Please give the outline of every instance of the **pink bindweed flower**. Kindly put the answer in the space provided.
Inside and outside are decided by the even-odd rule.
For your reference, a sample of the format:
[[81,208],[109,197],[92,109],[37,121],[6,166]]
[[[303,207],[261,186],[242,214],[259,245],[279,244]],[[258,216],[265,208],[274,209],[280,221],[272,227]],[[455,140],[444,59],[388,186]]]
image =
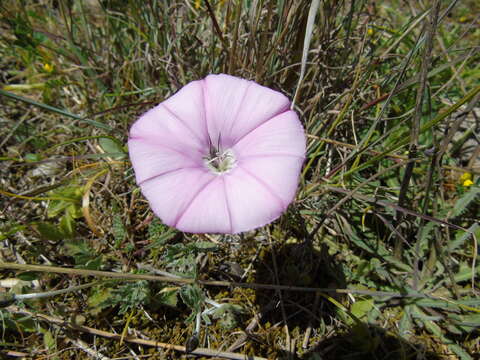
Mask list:
[[305,158],[305,137],[304,130],[295,112],[290,109],[290,102],[284,95],[254,82],[227,75],[208,75],[205,79],[188,83],[174,95],[141,116],[131,127],[128,144],[130,156],[136,176],[136,180],[155,213],[166,224],[182,231],[194,233],[237,233],[260,227],[278,218],[294,198],[301,168]]

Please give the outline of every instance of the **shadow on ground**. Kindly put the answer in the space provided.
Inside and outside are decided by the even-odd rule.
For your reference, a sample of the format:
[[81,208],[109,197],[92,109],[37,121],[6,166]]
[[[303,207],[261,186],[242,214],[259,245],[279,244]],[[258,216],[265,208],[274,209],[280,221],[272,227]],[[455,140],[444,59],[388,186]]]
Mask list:
[[[367,359],[372,360],[406,360],[413,359],[438,360],[446,358],[426,351],[425,346],[410,343],[379,327],[361,322],[348,327],[338,315],[338,308],[330,301],[312,292],[281,291],[281,296],[277,290],[256,290],[256,303],[260,306],[259,317],[262,328],[278,328],[273,333],[283,340],[277,341],[267,338],[263,340],[276,348],[276,358],[295,359],[332,360],[348,359],[353,360]],[[326,248],[315,249],[309,241],[292,241],[276,242],[273,248],[263,252],[257,261],[255,282],[319,288],[345,288],[347,284],[338,260],[329,255]],[[285,338],[283,327],[285,317],[292,338],[297,338],[294,354],[283,351],[278,346]],[[307,331],[312,331],[306,350],[302,350],[302,341]],[[342,295],[329,293],[332,299],[342,303]],[[319,336],[319,331],[327,335]],[[303,354],[299,358],[297,354]],[[281,305],[283,300],[283,310]]]
[[379,327],[363,323],[358,323],[352,327],[344,334],[327,338],[319,342],[301,357],[301,359],[316,360],[361,360],[365,359],[372,360],[436,360],[447,359],[447,357],[426,351],[425,346],[421,344],[413,344],[391,334]]
[[[256,275],[255,282],[267,284],[279,284],[292,286],[326,288],[342,288],[346,286],[344,277],[339,266],[336,265],[325,249],[315,250],[309,241],[281,244],[263,252],[256,265]],[[256,293],[256,303],[260,306],[263,324],[268,323],[272,326],[284,322],[284,316],[290,329],[297,327],[303,332],[309,327],[317,327],[323,325],[330,324],[335,315],[334,305],[312,292],[282,291],[281,295],[277,291],[258,289]],[[341,300],[335,293],[331,297]],[[280,301],[280,295],[283,301],[283,310]]]

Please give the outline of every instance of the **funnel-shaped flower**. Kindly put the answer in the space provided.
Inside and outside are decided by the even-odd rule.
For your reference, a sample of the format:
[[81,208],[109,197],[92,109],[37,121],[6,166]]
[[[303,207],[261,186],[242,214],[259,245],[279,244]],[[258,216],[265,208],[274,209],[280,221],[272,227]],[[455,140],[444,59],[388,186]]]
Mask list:
[[185,232],[200,233],[236,233],[262,226],[278,218],[295,196],[299,175],[305,156],[305,137],[303,128],[295,112],[291,111],[289,100],[280,93],[253,82],[222,74],[209,76],[202,80],[191,82],[171,97],[144,114],[132,126],[128,143],[130,156],[136,175],[136,180],[155,213],[167,224]]

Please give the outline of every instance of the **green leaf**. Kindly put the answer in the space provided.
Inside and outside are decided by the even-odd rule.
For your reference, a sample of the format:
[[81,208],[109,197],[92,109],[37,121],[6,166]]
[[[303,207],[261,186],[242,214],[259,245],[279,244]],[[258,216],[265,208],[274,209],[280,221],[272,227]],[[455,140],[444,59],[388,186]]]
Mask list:
[[195,246],[196,250],[205,251],[212,251],[217,249],[217,245],[214,243],[206,241],[198,241],[192,244]]
[[31,271],[28,271],[24,272],[17,274],[17,276],[20,280],[27,281],[31,281],[36,280],[40,278],[40,273],[38,272]]
[[115,245],[117,248],[122,244],[126,237],[127,233],[126,229],[119,214],[114,214],[112,221],[112,231],[115,241]]
[[166,244],[169,240],[175,236],[177,232],[174,229],[170,228],[163,224],[161,222],[157,217],[150,224],[148,230],[148,235],[151,242],[147,247],[147,249],[156,248],[160,247]]
[[[37,326],[38,322],[33,319],[33,318],[29,316],[25,316],[11,313],[3,309],[0,309],[0,321],[3,330],[8,329],[16,332],[20,331],[32,333],[38,333],[38,328]],[[4,339],[1,340],[4,341]]]
[[85,122],[93,126],[104,129],[109,131],[114,130],[109,126],[105,124],[96,121],[87,119],[77,115],[71,113],[65,110],[54,107],[53,106],[38,102],[28,98],[17,95],[11,92],[0,89],[0,96],[4,96],[33,105],[40,108],[72,118],[81,121]]
[[449,215],[449,217],[456,217],[461,215],[466,209],[470,203],[476,199],[476,198],[480,193],[480,187],[474,186],[472,186],[469,191],[468,191],[459,198],[456,202],[454,206],[453,210]]
[[72,238],[75,234],[75,221],[70,214],[70,213],[67,212],[62,216],[60,221],[59,228],[60,232],[67,238]]
[[47,210],[47,215],[50,219],[56,217],[64,211],[71,205],[71,203],[66,201],[58,200],[54,200],[50,202],[50,203]]
[[468,239],[472,237],[472,234],[475,234],[479,239],[480,237],[480,224],[476,222],[476,223],[472,224],[467,230],[469,231],[458,231],[455,240],[450,243],[449,247],[449,251],[453,251],[462,246],[464,242]]
[[372,298],[367,299],[359,300],[358,300],[352,305],[350,310],[352,314],[358,318],[359,319],[361,319],[367,316],[367,315],[372,309],[374,305],[374,302]]
[[167,269],[171,272],[177,275],[188,278],[196,278],[197,274],[197,268],[194,254],[188,254],[175,258],[171,258],[166,265]]
[[99,140],[99,144],[103,150],[107,153],[111,154],[115,154],[116,155],[111,155],[112,158],[116,160],[120,160],[126,157],[125,151],[124,151],[123,147],[119,141],[115,141],[111,138],[100,138]]
[[112,289],[110,288],[96,287],[98,288],[93,289],[91,294],[88,298],[87,302],[90,309],[89,312],[93,315],[98,315],[103,309],[108,300],[112,295]]
[[77,267],[82,268],[92,270],[100,270],[102,265],[102,256],[99,256],[95,258],[87,261],[83,266],[79,266]]
[[462,330],[467,333],[479,329],[480,325],[480,313],[475,313],[477,314],[467,314],[458,316],[455,322],[458,327]]
[[174,289],[170,290],[166,289],[163,289],[155,298],[155,300],[164,305],[170,306],[172,307],[176,307],[178,302],[178,289]]
[[27,225],[10,224],[6,223],[8,224],[4,227],[0,229],[0,241],[2,241],[12,235],[20,231],[27,229]]
[[406,305],[403,310],[403,314],[401,320],[400,318],[399,327],[399,335],[403,337],[404,338],[408,338],[412,331],[413,325],[411,317],[411,307],[410,305]]
[[92,270],[98,270],[101,268],[102,260],[102,256],[97,254],[93,249],[91,249],[86,241],[72,241],[65,244],[65,247],[67,254],[73,257],[78,268],[84,268]]
[[403,263],[397,259],[392,255],[391,251],[387,250],[385,246],[378,242],[373,243],[372,241],[362,236],[362,237],[357,235],[353,228],[351,228],[350,239],[354,244],[372,254],[379,256],[384,260],[400,269],[404,271],[410,272],[412,271],[411,267]]
[[43,340],[45,345],[48,350],[52,350],[56,349],[56,341],[54,337],[50,331],[48,330],[44,330],[43,333]]
[[50,223],[47,222],[37,223],[36,227],[42,238],[47,239],[45,240],[59,241],[63,240],[64,236],[62,232],[54,225]]
[[473,358],[461,347],[448,338],[444,336],[442,331],[439,325],[438,325],[433,321],[431,316],[427,316],[423,311],[416,306],[412,304],[413,314],[417,319],[417,321],[421,321],[427,330],[436,336],[453,352],[460,357],[461,360],[473,360]]
[[238,325],[238,319],[239,315],[243,314],[245,311],[241,306],[232,304],[223,304],[216,309],[212,315],[214,319],[220,319],[220,326],[228,330],[232,329]]
[[480,307],[480,299],[474,298],[463,298],[465,299],[454,300],[448,301],[440,299],[417,299],[414,304],[420,307],[430,307],[443,309],[448,310],[456,311],[460,311],[462,305],[466,307]]
[[29,153],[25,155],[24,158],[26,162],[36,162],[41,160],[41,156],[39,154],[35,154]]
[[15,316],[15,322],[13,327],[11,328],[14,330],[18,330],[18,327],[19,328],[24,331],[28,332],[37,333],[38,332],[37,323],[34,319],[29,316]]
[[[470,281],[472,278],[472,266],[463,262],[460,265],[458,272],[454,275],[454,279],[456,283],[459,283],[465,281]],[[475,273],[475,275],[477,278],[479,274],[480,276],[480,265],[474,269]]]
[[201,289],[197,285],[193,284],[188,284],[190,285],[183,286],[180,291],[180,296],[183,302],[196,313],[200,312],[204,301],[204,295]]
[[150,292],[149,283],[143,280],[128,283],[119,287],[119,288],[112,291],[112,295],[106,301],[101,304],[101,306],[112,306],[119,305],[119,313],[122,314],[129,312],[130,310],[149,303],[150,301]]
[[50,218],[54,218],[58,216],[63,212],[68,212],[73,219],[77,218],[82,216],[81,209],[81,201],[83,193],[83,188],[79,185],[75,184],[71,184],[71,185],[63,187],[58,188],[48,193],[50,196],[59,197],[67,199],[69,201],[63,200],[54,200],[50,201],[47,211],[47,216]]

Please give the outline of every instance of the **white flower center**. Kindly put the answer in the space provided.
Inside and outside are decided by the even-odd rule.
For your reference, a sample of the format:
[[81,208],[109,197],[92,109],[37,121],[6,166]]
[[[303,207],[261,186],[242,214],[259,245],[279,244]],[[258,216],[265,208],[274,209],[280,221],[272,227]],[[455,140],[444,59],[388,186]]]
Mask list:
[[234,154],[231,149],[221,150],[223,149],[216,149],[212,148],[209,155],[208,155],[203,158],[205,166],[215,174],[222,174],[228,172],[236,166],[236,159]]

